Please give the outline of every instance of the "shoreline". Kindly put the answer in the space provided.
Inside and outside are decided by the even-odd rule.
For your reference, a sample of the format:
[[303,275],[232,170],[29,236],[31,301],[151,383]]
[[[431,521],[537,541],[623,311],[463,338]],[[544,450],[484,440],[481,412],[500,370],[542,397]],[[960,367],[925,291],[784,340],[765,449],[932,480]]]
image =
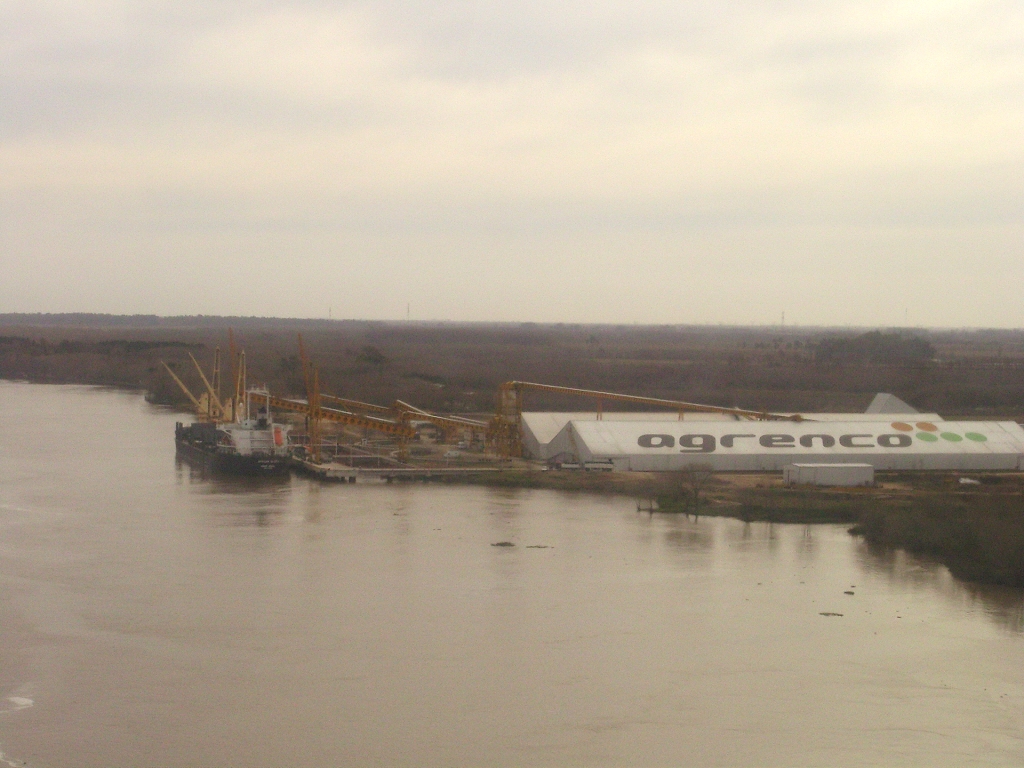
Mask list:
[[[732,517],[747,522],[803,524],[849,524],[849,534],[863,538],[870,545],[889,550],[899,549],[940,562],[959,580],[1024,589],[1024,472],[981,475],[978,484],[962,485],[953,473],[916,474],[908,473],[884,473],[874,488],[834,488],[784,487],[780,477],[767,475],[715,476],[701,492],[701,502],[695,506],[691,498],[658,490],[665,488],[656,476],[634,479],[608,477],[620,473],[519,472],[469,482],[498,487],[519,487],[632,495],[638,499],[638,508],[661,514]],[[576,478],[576,474],[596,476]]]

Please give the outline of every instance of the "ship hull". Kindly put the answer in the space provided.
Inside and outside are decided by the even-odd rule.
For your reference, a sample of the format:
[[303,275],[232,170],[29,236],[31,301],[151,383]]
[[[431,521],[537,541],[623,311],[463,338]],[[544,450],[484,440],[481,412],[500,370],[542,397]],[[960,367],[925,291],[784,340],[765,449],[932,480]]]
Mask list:
[[227,453],[218,453],[213,456],[213,466],[215,470],[229,474],[253,476],[264,476],[283,475],[289,472],[292,460],[288,457],[257,455],[245,456]]
[[244,455],[216,444],[216,430],[204,424],[189,427],[179,424],[176,430],[175,442],[178,455],[190,461],[204,464],[215,471],[227,474],[249,476],[272,476],[288,474],[291,464],[291,457],[286,455],[270,455],[263,453],[253,453]]
[[250,476],[260,476],[283,475],[289,472],[291,464],[290,457],[255,455],[246,456],[222,452],[202,446],[198,446],[184,441],[175,441],[178,455],[192,462],[200,462],[216,471],[228,474]]

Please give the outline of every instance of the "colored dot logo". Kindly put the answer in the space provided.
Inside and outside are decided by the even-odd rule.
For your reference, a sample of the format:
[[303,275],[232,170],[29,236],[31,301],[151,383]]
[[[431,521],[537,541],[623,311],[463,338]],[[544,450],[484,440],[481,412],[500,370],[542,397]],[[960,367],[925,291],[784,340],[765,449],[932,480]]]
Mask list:
[[976,432],[968,432],[963,435],[949,431],[941,432],[937,426],[930,422],[917,422],[913,425],[905,422],[894,422],[890,425],[896,430],[903,432],[912,432],[917,429],[916,437],[923,442],[936,443],[941,439],[953,443],[962,442],[965,438],[970,441],[979,443],[986,442],[987,438],[984,434]]

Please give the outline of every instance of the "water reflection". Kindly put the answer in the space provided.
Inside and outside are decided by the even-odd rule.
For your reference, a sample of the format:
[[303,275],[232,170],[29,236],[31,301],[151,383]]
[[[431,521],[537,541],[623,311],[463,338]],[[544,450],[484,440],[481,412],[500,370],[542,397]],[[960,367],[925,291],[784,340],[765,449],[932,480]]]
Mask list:
[[204,508],[209,520],[222,525],[263,528],[281,524],[288,513],[291,503],[293,480],[290,476],[239,476],[214,472],[206,463],[187,460],[179,456],[175,460],[175,477],[178,485],[187,488],[188,492],[203,497],[209,497],[212,503]]
[[905,589],[921,590],[926,589],[942,596],[945,600],[966,610],[975,610],[981,612],[1003,629],[1016,633],[1024,632],[1024,591],[1014,588],[980,584],[962,581],[953,576],[945,566],[930,558],[909,553],[902,550],[890,550],[858,539],[854,547],[857,559],[864,570],[870,573],[883,575],[890,584]]
[[973,599],[983,606],[987,616],[1005,629],[1014,633],[1024,633],[1024,596],[1019,589],[981,585],[968,583],[962,585],[965,592]]
[[809,525],[805,525],[801,527],[799,538],[796,541],[796,549],[798,557],[803,561],[808,563],[814,560],[817,549],[817,542],[815,534],[815,526]]
[[868,576],[879,577],[891,588],[918,593],[923,590],[939,596],[950,605],[969,613],[976,613],[990,619],[1002,629],[1024,634],[1024,590],[968,583],[953,577],[945,566],[932,560],[901,551],[875,547],[846,533],[846,527],[744,522],[726,518],[703,518],[682,514],[658,514],[640,510],[634,517],[637,543],[650,545],[658,532],[667,549],[685,559],[687,569],[702,568],[710,570],[753,546],[771,556],[783,571],[788,569],[797,574],[795,584],[805,584],[805,570],[821,558],[834,559],[837,546],[851,553],[858,572],[851,573],[839,594],[866,581]]
[[692,519],[683,515],[668,516],[664,523],[665,527],[664,539],[670,547],[684,550],[688,553],[705,551],[709,552],[713,550],[715,544],[714,527],[696,517]]
[[763,543],[774,549],[778,540],[778,532],[781,528],[777,524],[766,522],[735,521],[733,525],[726,526],[724,532],[726,540],[736,544]]

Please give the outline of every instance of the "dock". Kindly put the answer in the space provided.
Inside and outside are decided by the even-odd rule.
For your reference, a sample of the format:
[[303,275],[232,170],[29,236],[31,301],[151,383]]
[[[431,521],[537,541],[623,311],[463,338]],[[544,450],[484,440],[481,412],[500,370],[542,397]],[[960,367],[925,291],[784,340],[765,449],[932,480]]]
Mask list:
[[390,482],[397,481],[425,481],[447,479],[451,480],[507,471],[505,467],[408,467],[355,467],[345,464],[328,462],[319,464],[301,459],[295,459],[295,468],[302,473],[326,481],[349,483],[360,481]]

